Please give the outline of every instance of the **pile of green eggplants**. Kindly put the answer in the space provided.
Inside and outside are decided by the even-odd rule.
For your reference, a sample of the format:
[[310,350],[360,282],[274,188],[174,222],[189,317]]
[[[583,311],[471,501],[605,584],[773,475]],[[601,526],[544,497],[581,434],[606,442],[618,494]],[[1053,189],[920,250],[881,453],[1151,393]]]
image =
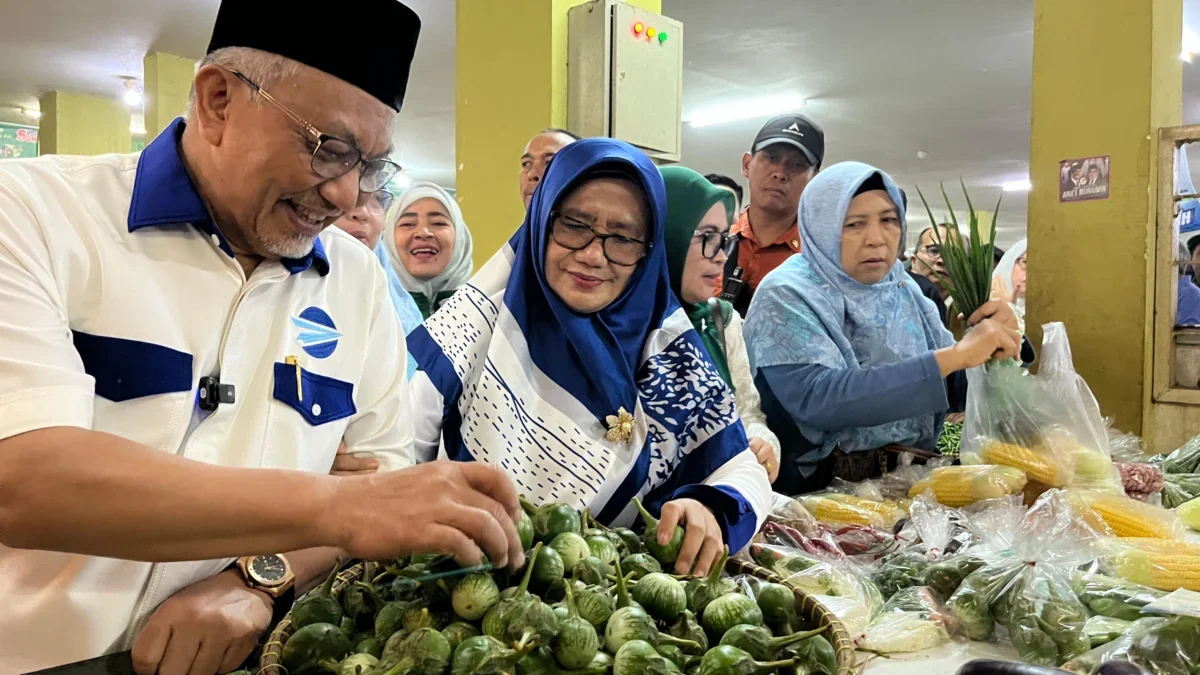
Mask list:
[[785,586],[756,582],[753,599],[722,571],[725,556],[707,577],[680,577],[662,571],[676,563],[685,533],[678,526],[667,546],[658,545],[658,521],[636,502],[646,528],[641,536],[626,528],[607,528],[561,503],[536,507],[523,501],[524,511],[517,528],[527,553],[523,569],[479,571],[424,581],[426,577],[457,568],[447,555],[418,555],[399,560],[381,570],[372,563],[373,579],[332,592],[336,569],[322,586],[298,600],[290,615],[295,631],[282,647],[282,664],[288,675],[603,675],[686,674],[693,675],[747,675],[772,672],[787,675],[838,675],[835,651],[820,629],[800,633],[794,593]]

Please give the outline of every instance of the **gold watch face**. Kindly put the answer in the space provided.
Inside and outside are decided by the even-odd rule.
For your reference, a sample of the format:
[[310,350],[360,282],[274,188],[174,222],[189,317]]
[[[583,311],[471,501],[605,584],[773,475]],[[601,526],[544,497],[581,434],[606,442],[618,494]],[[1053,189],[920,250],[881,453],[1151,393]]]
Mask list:
[[248,566],[249,575],[255,583],[265,586],[274,586],[283,582],[287,574],[287,565],[279,555],[260,555],[251,560]]

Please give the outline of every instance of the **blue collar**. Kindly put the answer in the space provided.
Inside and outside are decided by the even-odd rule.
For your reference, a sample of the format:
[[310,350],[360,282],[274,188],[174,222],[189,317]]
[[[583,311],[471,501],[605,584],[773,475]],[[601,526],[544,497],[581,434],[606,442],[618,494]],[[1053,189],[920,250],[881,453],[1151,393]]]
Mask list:
[[[234,256],[231,246],[212,220],[209,212],[185,168],[178,146],[185,126],[183,118],[177,118],[144,149],[138,161],[128,219],[128,228],[131,233],[147,227],[155,227],[190,223],[205,234],[216,238],[219,248],[230,257]],[[281,259],[281,264],[293,275],[315,266],[321,276],[328,274],[330,267],[328,258],[320,239],[314,240],[313,248],[306,256],[296,259]]]

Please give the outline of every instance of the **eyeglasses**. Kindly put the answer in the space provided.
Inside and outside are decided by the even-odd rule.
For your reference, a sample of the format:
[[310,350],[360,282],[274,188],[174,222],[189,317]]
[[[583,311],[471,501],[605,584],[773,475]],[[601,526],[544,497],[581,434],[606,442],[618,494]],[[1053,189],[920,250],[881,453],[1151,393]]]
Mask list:
[[721,252],[729,253],[734,237],[728,233],[722,232],[706,232],[695,234],[693,238],[700,240],[702,255],[707,259],[714,259]]
[[934,257],[940,257],[941,253],[940,249],[940,245],[932,244],[934,245],[928,245],[923,248],[927,255]]
[[365,160],[361,151],[350,142],[322,133],[313,125],[288,108],[239,71],[229,71],[248,85],[257,94],[278,108],[307,131],[315,143],[311,160],[311,168],[316,175],[329,180],[340,178],[361,165],[362,169],[359,180],[359,191],[366,193],[373,193],[383,188],[401,169],[399,165],[386,159]]
[[394,200],[394,195],[386,189],[381,189],[369,194],[366,205],[367,211],[377,216],[381,216],[385,214]]
[[585,223],[552,211],[551,216],[552,221],[551,236],[555,243],[568,249],[578,251],[588,247],[598,238],[601,242],[604,255],[611,263],[622,266],[634,266],[644,258],[651,247],[649,243],[619,234],[602,234]]
[[1015,265],[1025,270],[1027,261],[1023,255],[1015,261]]

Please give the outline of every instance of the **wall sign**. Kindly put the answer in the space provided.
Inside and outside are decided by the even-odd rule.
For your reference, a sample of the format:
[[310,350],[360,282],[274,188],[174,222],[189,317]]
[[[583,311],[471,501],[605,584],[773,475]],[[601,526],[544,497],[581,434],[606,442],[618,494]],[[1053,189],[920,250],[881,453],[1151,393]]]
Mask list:
[[1107,199],[1109,195],[1110,175],[1110,155],[1077,159],[1068,159],[1060,162],[1060,202],[1069,202]]
[[39,153],[38,142],[38,127],[0,123],[0,159],[25,158],[37,157]]

